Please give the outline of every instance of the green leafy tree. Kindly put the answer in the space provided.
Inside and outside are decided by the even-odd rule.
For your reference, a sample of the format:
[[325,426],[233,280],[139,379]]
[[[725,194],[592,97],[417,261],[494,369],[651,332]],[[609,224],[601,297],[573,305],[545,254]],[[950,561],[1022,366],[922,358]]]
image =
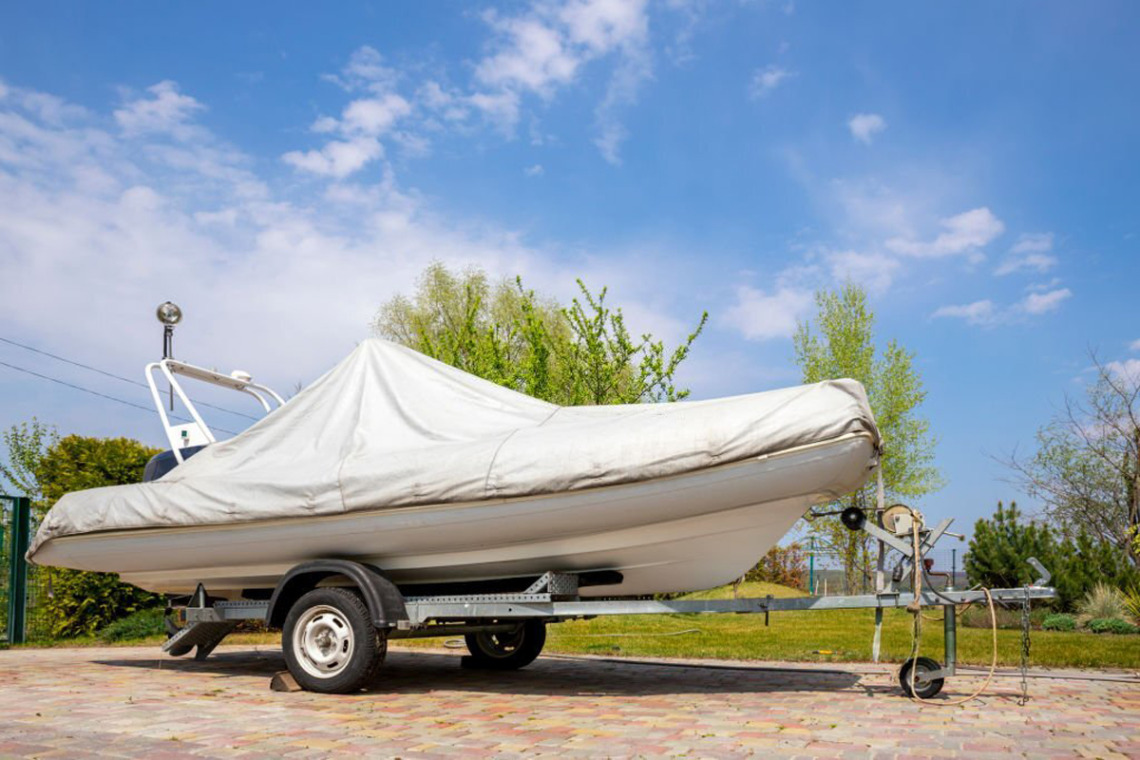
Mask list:
[[[32,468],[41,490],[41,510],[49,509],[65,494],[76,490],[141,482],[146,462],[159,451],[127,438],[104,439],[71,435],[52,442]],[[163,598],[118,581],[118,575],[46,567],[51,594],[43,600],[52,637],[64,637],[91,634],[117,619],[142,609],[162,605]]]
[[1045,514],[1063,534],[1072,537],[1083,531],[1091,532],[1098,540],[1115,545],[1135,567],[1140,568],[1140,547],[1135,540],[1140,529],[1140,376],[1124,371],[1117,365],[1103,363],[1093,356],[1096,378],[1088,385],[1083,401],[1067,399],[1063,411],[1037,432],[1037,450],[1031,459],[1019,459],[1015,453],[1006,463],[1013,469],[1020,485],[1030,494],[1043,502]]
[[[881,466],[886,494],[889,500],[910,501],[940,488],[942,481],[933,463],[935,442],[928,421],[917,413],[926,395],[912,354],[892,339],[881,353],[875,348],[874,317],[863,288],[849,282],[837,291],[818,291],[815,296],[817,311],[813,322],[799,322],[794,337],[795,360],[801,369],[804,384],[832,379],[851,378],[863,383],[884,443]],[[835,520],[816,520],[809,529],[837,551],[844,564],[847,589],[852,590],[870,573],[871,543],[865,532],[848,530]],[[873,480],[860,491],[847,495],[833,507],[864,506],[875,503],[875,484]]]
[[480,269],[455,274],[438,262],[425,269],[413,298],[399,295],[382,305],[372,326],[377,334],[483,378],[544,400],[564,405],[631,403],[680,400],[689,392],[674,385],[674,375],[707,321],[706,313],[684,343],[670,351],[650,334],[635,340],[626,328],[622,311],[607,306],[605,289],[595,296],[578,280],[581,295],[566,308],[525,288],[520,279],[491,283]]
[[9,484],[14,493],[10,494],[27,496],[33,503],[33,507],[39,511],[43,509],[42,501],[43,495],[39,480],[38,471],[40,463],[49,448],[58,441],[58,435],[53,427],[45,424],[34,418],[29,422],[24,422],[12,426],[1,435],[7,454],[7,462],[0,462],[0,474]]

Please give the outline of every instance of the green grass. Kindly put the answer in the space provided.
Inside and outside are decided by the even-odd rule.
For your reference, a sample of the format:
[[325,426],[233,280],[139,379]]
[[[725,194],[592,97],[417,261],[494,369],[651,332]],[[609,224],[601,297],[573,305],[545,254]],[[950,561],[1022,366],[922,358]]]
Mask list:
[[[549,626],[547,652],[625,657],[659,657],[821,662],[870,661],[874,618],[872,610],[833,610],[821,611],[771,613],[767,627],[763,615],[661,615],[600,617],[589,621],[573,621]],[[1140,636],[1033,630],[1030,665],[1041,667],[1082,667],[1140,669]],[[882,660],[899,663],[910,655],[912,616],[903,610],[887,610],[884,616]],[[988,667],[991,654],[990,629],[958,627],[959,663]],[[943,624],[940,610],[925,610],[922,654],[943,660]],[[998,630],[999,665],[1016,666],[1020,661],[1020,630]],[[772,584],[746,583],[738,589],[740,597],[801,596],[801,592]],[[275,633],[232,634],[225,643],[252,646],[279,646],[280,636]],[[732,598],[731,586],[687,595],[691,599]],[[444,638],[393,641],[393,647],[441,646]],[[54,643],[61,646],[107,646],[106,642],[93,638]],[[116,645],[159,645],[165,637],[153,636],[140,640],[116,642]]]
[[[874,619],[873,610],[832,610],[771,613],[767,627],[763,615],[696,614],[688,615],[603,616],[587,621],[573,621],[549,626],[546,652],[624,657],[657,657],[822,662],[870,661]],[[1098,636],[1083,632],[1032,631],[1031,665],[1041,667],[1140,668],[1140,636]],[[884,615],[881,659],[899,663],[911,655],[912,616],[904,610],[887,610]],[[958,652],[960,664],[989,666],[992,648],[990,628],[958,628]],[[943,625],[941,610],[925,610],[922,654],[943,661]],[[998,665],[1015,666],[1020,663],[1020,630],[998,630]],[[777,597],[804,596],[802,592],[773,584],[745,583],[738,590],[739,597]],[[684,596],[690,599],[732,598],[732,587],[728,586]],[[394,642],[394,646],[441,646],[441,638]]]

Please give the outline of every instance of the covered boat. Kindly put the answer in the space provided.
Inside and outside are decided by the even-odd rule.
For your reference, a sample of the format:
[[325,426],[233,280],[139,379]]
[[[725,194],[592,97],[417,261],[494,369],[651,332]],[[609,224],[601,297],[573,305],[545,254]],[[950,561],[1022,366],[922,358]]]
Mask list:
[[207,446],[153,482],[75,492],[64,496],[44,519],[27,557],[38,564],[119,573],[123,580],[155,592],[190,593],[201,582],[215,598],[262,598],[294,565],[315,558],[344,558],[375,566],[403,590],[534,577],[547,571],[574,572],[604,584],[582,588],[582,596],[643,594],[701,589],[732,581],[768,551],[809,507],[861,487],[878,463],[879,437],[863,386],[849,379],[707,401],[566,408],[525,396],[386,341],[371,338],[312,385],[241,434]]

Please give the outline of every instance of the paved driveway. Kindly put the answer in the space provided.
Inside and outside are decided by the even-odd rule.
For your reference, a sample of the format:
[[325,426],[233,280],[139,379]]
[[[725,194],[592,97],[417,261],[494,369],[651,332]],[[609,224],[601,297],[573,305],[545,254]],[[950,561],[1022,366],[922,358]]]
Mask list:
[[[871,666],[698,665],[675,663],[641,664],[545,656],[524,671],[500,674],[461,670],[453,653],[397,650],[390,655],[384,682],[371,692],[346,697],[269,691],[269,677],[284,666],[278,650],[223,647],[206,663],[157,657],[155,649],[125,648],[0,651],[0,757],[213,756],[270,757],[319,757],[331,754],[411,758],[501,756],[618,757],[740,757],[752,754],[811,757],[984,757],[1033,756],[1140,757],[1140,683],[1126,675],[1068,672],[1065,678],[1035,678],[1031,684],[1032,702],[1026,709],[1015,705],[1016,679],[1000,678],[991,696],[963,707],[922,707],[900,697],[888,668]],[[966,693],[977,681],[962,677],[947,686],[951,695]]]

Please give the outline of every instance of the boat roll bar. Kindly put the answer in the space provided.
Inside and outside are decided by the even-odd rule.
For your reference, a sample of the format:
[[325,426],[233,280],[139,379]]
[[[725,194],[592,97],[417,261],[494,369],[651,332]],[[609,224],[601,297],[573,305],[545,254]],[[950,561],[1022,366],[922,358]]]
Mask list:
[[[177,462],[181,464],[185,460],[181,450],[188,447],[199,446],[215,443],[217,439],[198,411],[194,403],[184,391],[177,376],[184,377],[240,392],[255,398],[266,415],[285,404],[285,400],[268,386],[254,382],[249,374],[241,371],[235,371],[229,375],[170,358],[165,359],[147,364],[145,370],[147,383],[167,437]],[[192,419],[187,423],[172,422],[160,393],[156,379],[159,374],[166,380],[173,393],[177,395]]]

